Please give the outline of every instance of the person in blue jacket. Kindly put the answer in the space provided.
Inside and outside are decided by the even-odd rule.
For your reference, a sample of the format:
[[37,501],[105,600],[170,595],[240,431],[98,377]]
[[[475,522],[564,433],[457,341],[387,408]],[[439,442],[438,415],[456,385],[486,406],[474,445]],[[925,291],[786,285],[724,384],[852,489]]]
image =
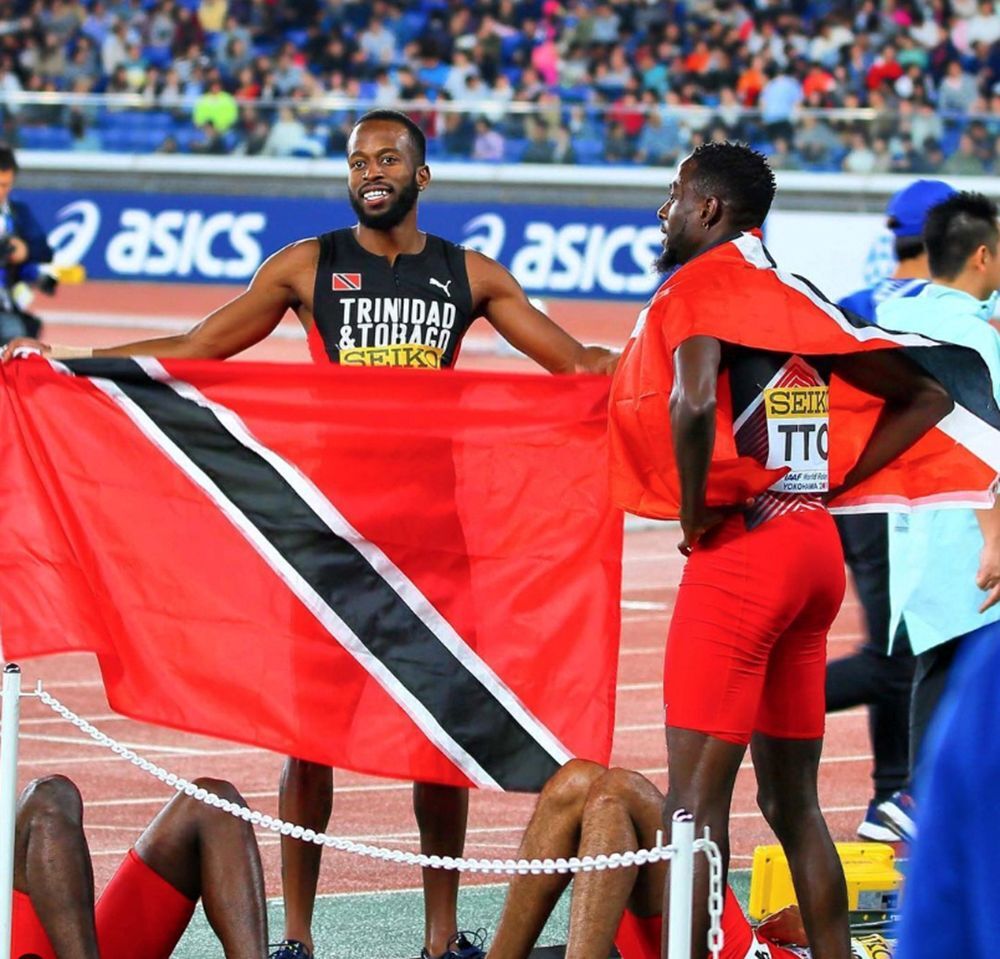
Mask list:
[[997,677],[1000,672],[1000,624],[996,624],[991,634],[985,631],[964,646],[927,738],[924,767],[926,775],[917,788],[919,834],[914,845],[904,893],[897,959],[939,959],[946,956],[993,956],[1000,941],[1000,899],[996,896],[995,869],[1000,847],[1000,818],[996,813],[996,797],[1000,781],[1000,698],[997,694]]
[[[827,711],[832,712],[867,704],[873,757],[873,795],[856,833],[861,839],[894,842],[900,838],[897,824],[910,804],[910,702],[915,663],[903,625],[895,638],[890,633],[888,522],[885,513],[853,513],[834,516],[865,619],[865,642],[857,651],[828,664],[826,684]],[[957,192],[940,180],[919,179],[893,195],[886,206],[887,226],[892,233],[897,266],[891,275],[838,301],[838,305],[873,325],[876,321],[876,310],[883,304],[916,296],[929,284],[930,270],[923,232],[928,210]]]
[[0,145],[0,342],[6,342],[16,336],[36,336],[40,330],[40,321],[18,305],[14,292],[15,286],[22,281],[45,290],[47,280],[39,268],[53,259],[53,251],[41,226],[27,204],[11,198],[19,167],[13,150],[5,145]]

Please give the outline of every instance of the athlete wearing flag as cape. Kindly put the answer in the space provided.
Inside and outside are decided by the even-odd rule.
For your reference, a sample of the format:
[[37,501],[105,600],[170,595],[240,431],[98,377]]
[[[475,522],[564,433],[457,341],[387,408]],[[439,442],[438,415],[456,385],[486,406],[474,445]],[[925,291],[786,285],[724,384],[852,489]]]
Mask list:
[[[845,589],[843,555],[826,503],[875,502],[883,469],[909,450],[914,456],[955,442],[931,429],[954,408],[946,390],[896,347],[932,347],[931,341],[859,328],[804,280],[778,270],[759,237],[776,188],[765,157],[739,144],[715,143],[702,146],[681,163],[660,211],[664,252],[656,266],[669,275],[645,309],[615,374],[611,405],[612,482],[615,502],[633,513],[680,520],[687,557],[667,642],[664,694],[669,773],[665,820],[679,807],[693,811],[699,829],[708,825],[728,864],[728,820],[734,781],[749,744],[757,776],[759,806],[787,852],[806,929],[816,959],[848,959],[850,952],[845,880],[818,803],[816,788],[824,725],[825,640]],[[895,503],[930,497],[939,476],[899,481]],[[703,907],[695,910],[695,954],[704,950],[709,916]],[[695,903],[707,902],[707,869],[696,880]],[[976,477],[984,496],[996,474],[988,464]]]

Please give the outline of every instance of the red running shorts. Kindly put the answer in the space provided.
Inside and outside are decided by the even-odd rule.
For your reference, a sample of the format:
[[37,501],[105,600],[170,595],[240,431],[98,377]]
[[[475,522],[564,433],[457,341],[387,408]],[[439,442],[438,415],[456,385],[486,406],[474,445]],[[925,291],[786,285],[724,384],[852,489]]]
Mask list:
[[747,532],[741,516],[730,517],[702,544],[696,545],[685,566],[668,635],[664,676],[665,725],[697,731],[734,744],[748,744],[754,731],[780,738],[809,739],[822,737],[825,724],[826,637],[843,599],[845,587],[844,561],[835,523],[825,509],[810,509],[780,515]]
[[[189,923],[196,904],[187,898],[141,860],[134,850],[130,851],[96,903],[95,917],[99,949],[102,959],[168,959]],[[31,956],[41,959],[57,959],[28,895],[15,891],[13,903],[13,959]]]
[[[731,888],[727,887],[721,923],[724,939],[724,943],[719,959],[799,959],[802,953],[792,951],[760,938],[755,934]],[[662,916],[640,917],[626,910],[615,938],[615,945],[623,959],[661,959]]]

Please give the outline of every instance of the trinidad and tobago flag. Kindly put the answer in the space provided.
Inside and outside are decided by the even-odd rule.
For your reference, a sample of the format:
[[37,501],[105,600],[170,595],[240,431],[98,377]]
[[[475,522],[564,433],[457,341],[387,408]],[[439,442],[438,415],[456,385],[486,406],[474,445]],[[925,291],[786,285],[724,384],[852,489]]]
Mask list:
[[362,273],[332,273],[332,290],[341,292],[350,291],[358,291],[362,289]]
[[4,365],[0,431],[0,626],[6,659],[88,649],[97,655],[112,707],[140,720],[248,743],[335,766],[402,778],[520,790],[536,789],[572,755],[607,762],[612,734],[619,621],[621,517],[609,504],[606,430],[607,378],[452,373],[432,376],[416,371],[115,359],[54,363],[34,357]]
[[[645,308],[618,365],[612,385],[609,420],[612,496],[616,504],[633,513],[664,519],[680,515],[680,481],[673,453],[669,408],[675,348],[689,337],[704,336],[773,355],[825,358],[871,350],[900,349],[947,389],[955,402],[954,410],[892,463],[830,502],[832,512],[882,512],[924,507],[990,508],[1000,483],[1000,348],[984,322],[984,346],[935,339],[916,333],[896,333],[867,324],[859,317],[832,304],[807,279],[780,270],[757,235],[745,232],[691,260],[666,279]],[[719,378],[715,443],[705,492],[709,506],[731,506],[769,491],[790,472],[789,468],[766,468],[753,455],[753,437],[742,434],[745,410],[734,408],[732,382],[727,370]],[[883,402],[833,374],[822,414],[829,417],[828,440],[823,449],[831,487],[836,487],[858,460],[881,414]]]

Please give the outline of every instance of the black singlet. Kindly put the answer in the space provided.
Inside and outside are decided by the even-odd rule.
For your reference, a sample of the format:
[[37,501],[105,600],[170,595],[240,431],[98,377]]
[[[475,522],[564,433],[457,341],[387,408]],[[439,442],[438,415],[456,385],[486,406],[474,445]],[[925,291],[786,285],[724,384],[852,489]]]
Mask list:
[[451,366],[456,358],[462,339],[474,318],[471,289],[466,269],[464,248],[428,233],[424,250],[417,254],[400,254],[393,265],[384,257],[369,252],[360,245],[349,227],[319,236],[320,252],[316,275],[313,306],[315,330],[330,361],[346,365],[439,368]]

